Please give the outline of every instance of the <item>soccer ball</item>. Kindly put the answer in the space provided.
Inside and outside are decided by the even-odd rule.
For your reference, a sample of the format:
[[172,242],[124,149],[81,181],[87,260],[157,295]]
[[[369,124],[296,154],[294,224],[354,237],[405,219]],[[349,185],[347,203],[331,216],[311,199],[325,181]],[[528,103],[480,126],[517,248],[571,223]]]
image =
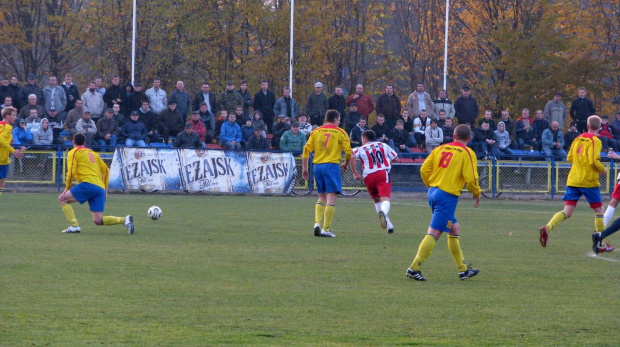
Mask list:
[[160,218],[162,214],[162,211],[160,207],[156,206],[153,206],[149,208],[147,213],[149,218],[156,220]]

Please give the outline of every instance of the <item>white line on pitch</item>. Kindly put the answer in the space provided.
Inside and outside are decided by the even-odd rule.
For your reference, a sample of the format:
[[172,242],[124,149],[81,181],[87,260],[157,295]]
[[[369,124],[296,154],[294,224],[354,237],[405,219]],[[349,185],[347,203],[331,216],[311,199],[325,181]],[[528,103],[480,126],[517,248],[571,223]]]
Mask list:
[[620,262],[620,260],[616,259],[603,257],[599,255],[597,255],[593,253],[587,253],[588,256],[592,258],[608,261],[615,262]]

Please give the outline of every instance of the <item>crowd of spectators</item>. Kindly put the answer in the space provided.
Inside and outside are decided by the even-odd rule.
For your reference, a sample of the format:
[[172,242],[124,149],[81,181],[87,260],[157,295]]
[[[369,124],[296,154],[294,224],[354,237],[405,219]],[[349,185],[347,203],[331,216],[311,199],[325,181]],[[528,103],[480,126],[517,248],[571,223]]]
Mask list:
[[[312,129],[323,124],[323,116],[328,109],[334,109],[341,113],[341,127],[348,133],[353,147],[361,146],[361,132],[372,128],[378,139],[400,153],[431,151],[442,144],[452,142],[453,129],[458,124],[467,124],[474,130],[470,145],[480,158],[511,157],[517,151],[535,151],[551,158],[564,157],[574,138],[584,131],[587,117],[595,113],[594,103],[587,97],[587,90],[582,87],[568,109],[559,92],[541,109],[535,110],[532,118],[529,108],[522,109],[518,118],[512,118],[507,109],[496,115],[486,109],[482,114],[469,86],[463,86],[459,97],[453,103],[442,89],[435,100],[426,90],[423,83],[417,83],[416,88],[405,101],[397,96],[392,85],[387,85],[384,92],[375,100],[364,92],[364,86],[359,84],[351,95],[344,95],[341,87],[334,87],[334,94],[328,97],[321,82],[316,82],[303,107],[291,96],[291,90],[286,86],[276,95],[267,81],[261,81],[258,91],[252,96],[245,81],[241,81],[238,90],[230,80],[221,93],[212,92],[210,83],[203,83],[192,99],[183,80],[176,81],[174,90],[169,93],[162,88],[160,79],[154,79],[145,91],[140,83],[127,83],[121,88],[120,76],[114,75],[106,88],[101,77],[95,77],[83,92],[73,83],[71,74],[66,74],[60,85],[56,76],[48,76],[45,89],[37,85],[37,76],[29,73],[26,84],[20,85],[16,77],[2,79],[0,85],[0,109],[9,106],[19,108],[19,121],[14,130],[14,144],[58,145],[64,143],[63,134],[68,138],[78,132],[86,134],[87,145],[110,151],[118,144],[141,147],[158,144],[182,148],[205,148],[210,145],[218,145],[227,149],[277,149],[300,153]],[[611,121],[605,114],[598,136],[605,150],[617,151],[620,140],[620,110]],[[376,116],[374,124],[369,124],[372,115]]]

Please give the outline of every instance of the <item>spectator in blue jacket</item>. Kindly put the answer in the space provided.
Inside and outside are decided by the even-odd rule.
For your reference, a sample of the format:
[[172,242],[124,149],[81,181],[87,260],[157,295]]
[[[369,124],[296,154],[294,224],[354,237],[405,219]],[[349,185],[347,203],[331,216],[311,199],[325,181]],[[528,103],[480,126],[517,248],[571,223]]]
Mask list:
[[28,145],[33,143],[33,135],[31,131],[26,127],[26,120],[20,117],[18,127],[15,127],[12,134],[13,138],[13,145]]
[[566,151],[563,149],[565,142],[563,134],[557,121],[552,121],[550,128],[544,130],[542,137],[542,142],[543,152],[545,153],[547,162],[552,160],[551,156],[560,157],[557,159],[561,159],[567,155]]
[[121,131],[121,135],[126,138],[125,145],[129,147],[135,146],[140,147],[146,147],[146,143],[145,141],[148,136],[148,132],[146,127],[144,123],[139,120],[140,114],[136,111],[132,111],[130,117],[130,121],[122,125]]
[[236,114],[229,114],[227,120],[222,125],[220,133],[221,146],[227,149],[241,149],[242,134],[239,126],[236,122]]
[[290,89],[287,87],[283,87],[283,96],[276,100],[274,108],[274,114],[278,116],[284,114],[289,117],[292,122],[296,120],[299,112],[299,108],[298,104],[295,99],[290,96]]

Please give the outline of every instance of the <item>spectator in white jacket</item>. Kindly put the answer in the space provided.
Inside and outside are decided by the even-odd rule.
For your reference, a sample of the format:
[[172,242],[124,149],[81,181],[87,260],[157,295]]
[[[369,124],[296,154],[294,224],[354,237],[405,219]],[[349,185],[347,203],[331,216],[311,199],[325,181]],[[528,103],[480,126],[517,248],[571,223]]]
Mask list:
[[426,150],[428,154],[435,148],[440,146],[444,139],[443,132],[442,128],[438,127],[437,120],[433,119],[430,122],[430,126],[426,127],[425,132],[426,146]]
[[167,108],[168,103],[167,96],[166,92],[160,88],[161,83],[160,79],[154,79],[153,83],[153,87],[147,90],[145,94],[149,100],[149,104],[152,112],[153,112],[157,115]]
[[81,99],[83,103],[83,111],[90,111],[90,116],[94,120],[99,119],[102,115],[104,110],[105,104],[103,100],[103,95],[97,91],[96,85],[94,81],[89,83],[89,87],[87,91],[82,95]]

